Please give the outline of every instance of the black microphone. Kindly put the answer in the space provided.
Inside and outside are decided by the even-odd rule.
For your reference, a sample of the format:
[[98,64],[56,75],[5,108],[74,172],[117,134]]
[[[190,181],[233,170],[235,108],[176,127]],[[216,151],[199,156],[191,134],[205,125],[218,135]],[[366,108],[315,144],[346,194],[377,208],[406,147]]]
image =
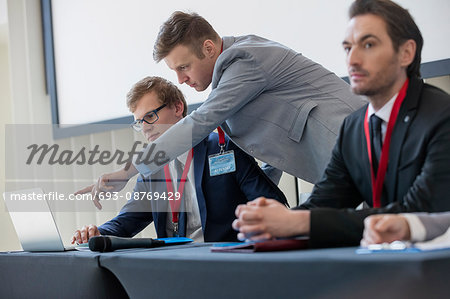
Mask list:
[[91,251],[108,252],[120,249],[139,248],[149,248],[163,246],[165,245],[165,241],[161,240],[157,240],[150,238],[127,238],[111,236],[95,236],[89,239],[89,248]]

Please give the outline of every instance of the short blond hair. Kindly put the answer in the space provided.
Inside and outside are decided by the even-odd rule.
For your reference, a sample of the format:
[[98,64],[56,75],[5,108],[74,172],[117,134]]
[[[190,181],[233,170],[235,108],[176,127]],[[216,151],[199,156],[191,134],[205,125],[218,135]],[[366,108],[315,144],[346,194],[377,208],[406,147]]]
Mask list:
[[127,100],[127,105],[129,109],[132,113],[135,111],[137,104],[143,96],[153,91],[156,93],[161,104],[165,104],[172,108],[180,100],[183,104],[183,117],[187,116],[187,106],[186,101],[182,92],[171,82],[163,78],[155,76],[148,76],[137,82],[133,86],[127,94],[126,98]]

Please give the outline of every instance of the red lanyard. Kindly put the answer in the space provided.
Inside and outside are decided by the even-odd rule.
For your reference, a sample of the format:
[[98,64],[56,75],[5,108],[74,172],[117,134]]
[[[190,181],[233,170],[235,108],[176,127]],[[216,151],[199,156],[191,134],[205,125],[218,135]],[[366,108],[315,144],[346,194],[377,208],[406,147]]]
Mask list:
[[[221,151],[222,153],[225,146],[225,135],[223,131],[220,126],[216,128],[217,129],[219,137],[219,145],[221,149]],[[220,55],[223,51],[223,39],[222,41]]]
[[[178,191],[180,200],[169,200],[170,205],[172,213],[172,223],[178,223],[178,219],[179,211],[180,206],[185,184],[190,166],[193,158],[193,149],[191,149],[188,154],[188,155],[182,175],[179,186]],[[172,180],[169,167],[169,164],[166,164],[164,168],[164,172],[168,193],[169,191],[169,196],[172,195],[172,198],[177,198],[174,193],[174,189]]]
[[368,155],[370,163],[371,172],[372,194],[373,207],[377,208],[381,207],[381,197],[384,179],[387,170],[387,166],[389,158],[389,151],[392,132],[395,125],[398,114],[402,103],[405,97],[409,82],[409,79],[407,79],[401,89],[395,101],[390,115],[385,138],[382,147],[378,170],[375,178],[372,162],[372,158],[370,138],[369,130],[368,117],[368,108],[365,115],[364,129],[367,146]]
[[222,127],[217,127],[217,129],[219,137],[219,145],[222,146],[220,147],[225,146],[225,135],[222,129],[220,128]]

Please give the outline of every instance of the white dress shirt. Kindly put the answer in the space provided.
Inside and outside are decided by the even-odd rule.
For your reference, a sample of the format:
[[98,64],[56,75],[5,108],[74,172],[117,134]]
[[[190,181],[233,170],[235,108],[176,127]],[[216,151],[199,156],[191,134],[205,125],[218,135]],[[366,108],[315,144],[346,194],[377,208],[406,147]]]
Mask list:
[[[194,159],[192,159],[184,189],[185,209],[187,215],[186,237],[193,239],[196,242],[204,242],[204,238],[201,223],[200,213],[195,188],[194,165]],[[175,159],[169,163],[169,166],[175,194],[178,190],[179,186],[178,178],[181,178],[182,174],[178,174],[175,165]],[[169,208],[166,226],[166,231],[168,236],[173,236],[174,229],[172,221],[172,213],[169,205]],[[176,158],[181,162],[183,170],[188,156],[189,151]]]
[[371,116],[374,114],[382,120],[381,129],[382,138],[382,142],[384,142],[385,137],[387,129],[387,124],[389,120],[395,100],[397,97],[398,93],[397,93],[381,108],[377,111],[376,112],[371,103],[369,103],[368,110],[368,116],[367,121],[369,122]]
[[418,216],[412,213],[403,213],[402,216],[405,217],[408,223],[410,230],[411,241],[415,242],[414,246],[422,250],[434,250],[439,249],[450,248],[450,228],[448,228],[446,232],[430,240],[426,240],[427,238],[427,234],[426,229],[424,225]]

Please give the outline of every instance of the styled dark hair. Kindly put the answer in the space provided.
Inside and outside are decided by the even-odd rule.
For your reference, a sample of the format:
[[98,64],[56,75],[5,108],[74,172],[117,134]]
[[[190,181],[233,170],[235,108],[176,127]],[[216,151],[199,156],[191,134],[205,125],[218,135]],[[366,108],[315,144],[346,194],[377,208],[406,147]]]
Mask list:
[[408,11],[392,1],[386,0],[357,0],[350,6],[349,13],[350,19],[357,16],[367,14],[372,14],[381,17],[386,22],[387,28],[387,32],[392,41],[395,51],[398,51],[400,45],[410,39],[414,40],[416,44],[416,51],[414,61],[407,67],[407,76],[411,77],[415,76],[420,77],[420,73],[421,53],[423,45],[423,38],[421,32]]
[[127,105],[130,111],[133,112],[135,111],[137,103],[141,100],[142,97],[150,92],[155,91],[161,104],[166,104],[170,107],[173,107],[178,101],[182,102],[184,106],[183,111],[183,117],[185,117],[187,113],[187,105],[184,97],[182,93],[174,84],[167,80],[163,78],[154,76],[150,76],[144,78],[133,85],[133,86],[127,94]]
[[216,42],[220,40],[220,37],[210,24],[202,17],[195,13],[187,13],[179,11],[175,11],[167,21],[162,24],[154,46],[153,55],[154,60],[158,62],[165,58],[176,45],[184,45],[190,47],[196,56],[201,59],[204,58],[202,50],[203,42],[208,39]]

